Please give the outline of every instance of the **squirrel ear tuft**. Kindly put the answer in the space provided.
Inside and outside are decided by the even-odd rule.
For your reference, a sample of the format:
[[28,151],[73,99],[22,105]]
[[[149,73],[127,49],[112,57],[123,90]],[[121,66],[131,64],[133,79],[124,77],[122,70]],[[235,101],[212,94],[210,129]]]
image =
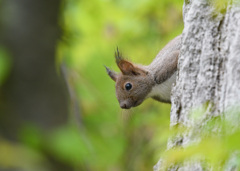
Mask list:
[[130,62],[122,58],[122,54],[119,51],[117,46],[117,49],[115,53],[115,56],[116,62],[119,68],[124,75],[147,75],[147,71],[136,66]]
[[122,61],[123,60],[122,55],[119,51],[118,48],[117,46],[117,50],[115,52],[115,59],[118,66],[118,63]]
[[111,79],[116,82],[117,77],[117,73],[111,70],[107,67],[105,66],[107,72]]

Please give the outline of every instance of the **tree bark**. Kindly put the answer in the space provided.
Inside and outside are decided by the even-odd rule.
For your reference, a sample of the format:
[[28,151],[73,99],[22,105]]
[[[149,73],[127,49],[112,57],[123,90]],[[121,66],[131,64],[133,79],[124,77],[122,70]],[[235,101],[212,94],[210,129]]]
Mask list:
[[[218,8],[209,1],[205,0],[185,0],[183,8],[184,28],[183,32],[181,52],[178,63],[178,73],[177,80],[172,92],[171,122],[170,127],[182,125],[190,129],[188,134],[176,137],[168,142],[168,149],[172,149],[177,146],[185,147],[195,141],[200,141],[201,137],[197,136],[196,132],[201,132],[201,128],[211,119],[215,117],[219,117],[224,120],[225,119],[229,120],[235,127],[239,126],[240,121],[235,114],[239,111],[240,93],[240,33],[240,8],[239,1],[229,0],[226,4],[226,8]],[[173,167],[168,170],[204,170],[199,162],[186,165]],[[205,109],[201,113],[201,120],[197,123],[192,119],[193,109],[201,108],[205,105]],[[154,168],[155,171],[161,170],[162,166],[162,159]],[[221,128],[216,128],[217,132],[221,132]],[[234,166],[230,166],[229,169],[234,168]]]

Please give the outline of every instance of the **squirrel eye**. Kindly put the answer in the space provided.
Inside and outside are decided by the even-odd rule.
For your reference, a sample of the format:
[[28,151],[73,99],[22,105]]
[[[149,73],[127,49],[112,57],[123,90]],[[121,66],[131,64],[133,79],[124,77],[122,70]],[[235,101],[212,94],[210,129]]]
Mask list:
[[130,83],[126,83],[125,85],[125,89],[128,91],[132,88],[132,84]]

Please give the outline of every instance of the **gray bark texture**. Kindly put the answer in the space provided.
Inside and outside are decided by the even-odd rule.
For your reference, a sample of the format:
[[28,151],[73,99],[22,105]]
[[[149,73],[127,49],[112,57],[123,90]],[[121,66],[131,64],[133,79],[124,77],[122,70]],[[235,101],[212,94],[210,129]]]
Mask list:
[[[200,141],[201,137],[197,137],[196,130],[201,132],[201,127],[214,117],[230,120],[234,126],[238,127],[240,122],[235,113],[239,111],[240,93],[240,6],[239,1],[229,0],[226,4],[225,10],[217,10],[215,6],[209,1],[205,0],[185,0],[183,8],[184,28],[183,32],[181,52],[178,63],[178,72],[176,84],[173,89],[172,94],[171,123],[171,127],[182,125],[191,129],[188,134],[169,140],[167,149],[172,149],[177,146],[185,147],[195,141]],[[184,162],[183,166],[170,167],[168,170],[186,170],[197,171],[204,170],[200,163],[190,163]],[[191,118],[192,110],[203,106],[207,106],[201,114],[201,119],[196,123]],[[154,167],[154,171],[162,170],[162,159]],[[210,131],[217,133],[221,132],[221,128],[217,128]],[[234,166],[228,166],[225,170],[231,170]]]

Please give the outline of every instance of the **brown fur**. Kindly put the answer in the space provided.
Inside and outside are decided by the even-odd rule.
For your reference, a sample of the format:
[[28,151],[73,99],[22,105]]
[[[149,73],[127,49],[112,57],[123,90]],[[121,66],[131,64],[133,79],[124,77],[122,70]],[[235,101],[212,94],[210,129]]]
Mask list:
[[[144,100],[148,94],[151,90],[154,83],[154,80],[149,77],[146,75],[140,75],[136,76],[132,75],[125,75],[121,73],[119,73],[116,82],[116,92],[117,98],[121,107],[129,109],[129,108],[137,106],[141,104]],[[131,83],[132,85],[132,89],[128,91],[128,90],[125,89],[125,84],[127,83]]]
[[[155,84],[154,80],[150,75],[149,77],[149,72],[130,62],[126,60],[121,57],[119,51],[115,52],[116,62],[118,66],[121,71],[121,73],[117,74],[106,67],[108,74],[116,83],[116,92],[117,98],[121,107],[129,109],[129,108],[137,106],[141,104],[151,90],[153,85]],[[125,84],[127,83],[131,83],[132,85],[132,89],[130,90],[129,91],[125,89]]]
[[[171,76],[176,72],[177,68],[178,57],[180,50],[181,40],[181,36],[177,36],[177,37],[168,43],[158,54],[151,64],[147,66],[142,66],[134,64],[124,59],[118,49],[115,54],[116,63],[121,71],[121,73],[116,73],[112,71],[106,67],[108,75],[116,82],[116,95],[119,102],[121,108],[129,109],[129,108],[137,106],[141,104],[147,97],[151,97],[156,100],[163,102],[170,103],[170,96],[171,92],[170,91],[175,78]],[[131,90],[126,90],[125,86],[129,82],[132,86]],[[161,88],[156,90],[159,86],[159,84]],[[153,91],[155,93],[149,93]]]

